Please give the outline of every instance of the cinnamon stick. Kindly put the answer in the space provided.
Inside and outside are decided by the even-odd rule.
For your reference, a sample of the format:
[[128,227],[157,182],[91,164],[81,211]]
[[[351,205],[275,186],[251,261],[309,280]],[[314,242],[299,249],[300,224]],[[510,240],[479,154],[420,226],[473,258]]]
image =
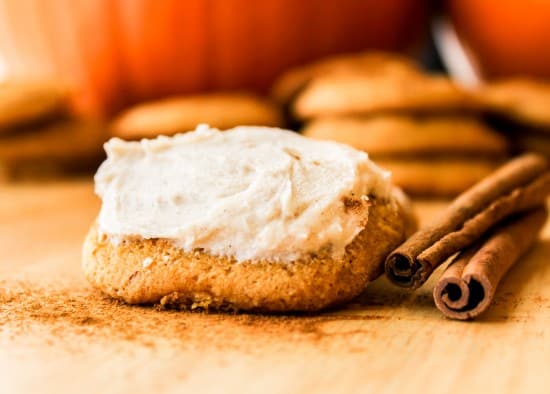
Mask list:
[[464,320],[474,318],[484,312],[491,304],[497,287],[501,279],[510,268],[534,243],[547,218],[547,212],[545,208],[539,208],[499,225],[485,243],[472,246],[457,256],[440,278],[433,291],[434,300],[437,307],[444,315],[450,318]]
[[550,190],[550,165],[544,156],[533,154],[525,154],[509,162],[456,198],[434,223],[418,231],[388,256],[385,266],[386,274],[391,281],[400,286],[415,289],[421,286],[438,266],[454,254],[471,245],[492,227],[504,219],[516,213],[544,205]]

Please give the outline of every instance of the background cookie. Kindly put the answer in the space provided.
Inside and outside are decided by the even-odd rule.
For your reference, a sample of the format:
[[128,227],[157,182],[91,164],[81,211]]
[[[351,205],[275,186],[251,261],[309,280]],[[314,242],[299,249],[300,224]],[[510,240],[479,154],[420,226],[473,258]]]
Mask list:
[[331,140],[347,144],[365,151],[376,158],[380,155],[410,154],[433,154],[442,153],[485,154],[500,156],[506,155],[508,151],[508,143],[505,137],[485,125],[480,121],[471,117],[443,116],[417,117],[401,115],[384,115],[369,117],[319,117],[306,124],[302,131],[306,136],[318,139]]
[[482,104],[486,110],[503,118],[509,119],[529,126],[538,127],[550,133],[550,82],[516,78],[518,79],[510,79],[488,84],[481,87],[477,93],[478,99]]
[[0,164],[2,177],[9,179],[25,177],[25,173],[41,177],[45,175],[56,174],[65,170],[78,170],[95,167],[103,157],[102,145],[107,137],[104,126],[93,121],[71,119],[58,122],[30,131],[2,137],[0,141]]
[[540,153],[550,158],[550,135],[541,133],[522,133],[514,136],[514,141],[515,145],[519,151],[529,151],[533,152]]
[[392,181],[406,192],[418,196],[431,196],[448,197],[457,195],[470,187],[495,170],[500,163],[481,159],[471,159],[466,158],[441,158],[419,159],[380,159],[376,161],[379,166],[392,172]]
[[195,129],[198,124],[205,123],[221,130],[241,125],[283,126],[283,119],[278,107],[266,100],[251,94],[243,93],[217,93],[203,95],[174,97],[152,102],[144,103],[128,109],[122,113],[112,122],[111,129],[113,135],[127,139],[151,138],[161,134],[170,135]]
[[395,54],[383,52],[365,52],[361,53],[345,54],[327,58],[299,67],[289,70],[276,80],[272,88],[271,95],[275,101],[284,104],[290,102],[293,97],[313,78],[328,74],[337,73],[364,72],[374,74],[383,74],[387,75],[404,74],[417,72],[418,68],[414,62],[403,56]]
[[43,82],[34,82],[7,81],[0,84],[0,135],[13,132],[17,128],[24,127],[50,120],[67,111],[68,97],[68,92],[67,88],[59,84]]
[[432,112],[445,112],[476,108],[477,104],[472,96],[459,87],[446,77],[415,74],[376,75],[364,73],[349,73],[347,74],[330,74],[315,78],[309,83],[297,97],[293,106],[293,112],[298,118],[305,119],[319,116],[357,114],[368,114],[391,111]]

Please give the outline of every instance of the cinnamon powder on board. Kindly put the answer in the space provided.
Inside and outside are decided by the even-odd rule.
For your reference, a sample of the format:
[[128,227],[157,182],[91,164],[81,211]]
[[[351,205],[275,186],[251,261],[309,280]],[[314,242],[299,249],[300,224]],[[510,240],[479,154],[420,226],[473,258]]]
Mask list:
[[[226,348],[242,348],[247,339],[254,338],[255,344],[250,346],[251,350],[260,343],[291,343],[298,340],[317,346],[335,333],[326,333],[323,328],[325,324],[334,322],[376,320],[392,320],[392,315],[369,314],[277,315],[268,316],[256,314],[229,314],[194,312],[162,309],[158,306],[131,306],[110,298],[88,287],[60,285],[39,286],[28,282],[16,281],[0,281],[0,334],[6,330],[12,338],[33,332],[33,327],[40,327],[40,333],[47,332],[54,340],[76,335],[84,341],[127,341],[143,346],[154,346],[157,341],[168,341],[173,345],[185,348],[204,346]],[[386,304],[388,300],[380,300],[380,304]]]
[[[213,314],[170,310],[161,310],[157,307],[145,306],[131,306],[107,297],[81,283],[40,285],[23,281],[0,281],[0,342],[32,337],[34,341],[80,348],[87,343],[100,342],[111,344],[126,343],[132,346],[154,347],[163,343],[182,349],[200,349],[209,348],[232,349],[253,353],[261,350],[268,346],[294,346],[298,343],[332,351],[332,344],[338,345],[342,342],[330,340],[342,334],[349,341],[356,343],[353,351],[365,351],[364,346],[376,338],[378,324],[389,324],[404,317],[394,312],[402,307],[418,310],[423,316],[430,313],[433,319],[440,319],[439,313],[433,306],[431,293],[412,293],[379,281],[368,287],[365,293],[345,309],[314,315],[307,314],[268,316],[253,314]],[[509,292],[499,292],[493,301],[493,306],[485,318],[493,320],[524,322],[528,317],[515,311],[521,303],[545,305],[549,299],[521,297]],[[381,322],[374,326],[368,322]]]

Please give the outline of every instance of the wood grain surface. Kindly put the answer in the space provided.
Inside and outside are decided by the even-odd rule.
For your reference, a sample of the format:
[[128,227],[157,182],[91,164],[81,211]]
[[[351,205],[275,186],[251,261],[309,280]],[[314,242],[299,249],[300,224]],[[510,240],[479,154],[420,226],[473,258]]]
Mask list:
[[[248,393],[369,392],[383,393],[412,392],[427,393],[474,392],[524,393],[547,392],[550,382],[550,224],[546,226],[541,241],[507,276],[497,292],[495,303],[483,317],[472,323],[446,320],[434,306],[431,293],[435,277],[415,293],[393,287],[383,278],[370,285],[361,297],[345,308],[316,315],[273,316],[208,314],[158,310],[153,307],[131,307],[108,299],[89,287],[82,276],[79,266],[82,240],[99,207],[91,182],[75,181],[42,185],[0,186],[0,393],[133,393],[229,392]],[[422,221],[428,220],[445,205],[441,202],[418,202],[416,208]]]

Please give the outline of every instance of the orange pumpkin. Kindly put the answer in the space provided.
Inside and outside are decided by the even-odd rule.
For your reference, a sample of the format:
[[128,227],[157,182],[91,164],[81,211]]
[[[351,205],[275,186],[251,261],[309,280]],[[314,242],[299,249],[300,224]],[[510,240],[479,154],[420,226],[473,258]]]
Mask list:
[[485,78],[494,78],[519,74],[550,78],[550,0],[448,0],[448,8],[451,18],[459,36],[463,42],[474,55]]
[[111,113],[128,104],[169,94],[240,88],[250,88],[264,92],[276,75],[286,68],[329,54],[372,48],[403,51],[416,41],[426,24],[427,0],[219,0],[103,0],[85,1],[63,0],[31,0],[24,2],[6,2],[0,9],[0,58],[4,58],[7,75],[50,75],[73,80],[79,92],[78,105],[89,112],[99,114]]

